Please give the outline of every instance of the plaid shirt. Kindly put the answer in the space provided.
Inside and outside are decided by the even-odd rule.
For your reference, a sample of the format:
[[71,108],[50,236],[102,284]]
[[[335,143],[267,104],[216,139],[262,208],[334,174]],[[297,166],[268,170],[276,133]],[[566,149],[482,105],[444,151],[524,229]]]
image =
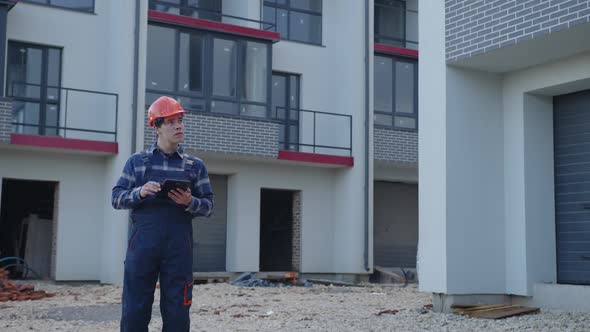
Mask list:
[[[144,176],[146,171],[146,167],[141,153],[136,153],[127,160],[121,176],[112,190],[112,206],[116,209],[132,209],[140,205],[145,199],[140,196],[141,187],[147,182]],[[195,171],[196,177],[192,182],[192,186],[191,190],[193,194],[192,201],[185,210],[194,216],[203,216],[208,217],[211,215],[214,205],[213,194],[207,170],[202,160],[184,153],[183,147],[179,146],[178,150],[173,154],[172,158],[180,158],[182,170],[186,164],[192,164]],[[150,167],[164,169],[168,168],[166,158],[162,158],[165,164],[153,164],[154,158],[151,158],[153,154],[157,153],[164,154],[158,148],[155,142],[150,149],[144,152],[149,156],[152,163]]]

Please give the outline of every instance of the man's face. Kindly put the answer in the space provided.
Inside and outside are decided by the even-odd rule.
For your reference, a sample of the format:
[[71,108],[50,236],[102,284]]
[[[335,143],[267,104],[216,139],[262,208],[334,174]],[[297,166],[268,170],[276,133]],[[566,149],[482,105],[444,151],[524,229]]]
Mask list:
[[184,131],[183,114],[178,115],[164,119],[163,123],[160,127],[156,129],[158,134],[159,138],[167,142],[172,143],[182,143],[184,139]]

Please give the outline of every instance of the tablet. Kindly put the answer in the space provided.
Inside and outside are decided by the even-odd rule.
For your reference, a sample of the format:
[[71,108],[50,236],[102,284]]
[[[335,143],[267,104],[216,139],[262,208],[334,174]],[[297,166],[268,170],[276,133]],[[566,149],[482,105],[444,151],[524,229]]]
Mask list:
[[162,198],[168,198],[168,193],[173,190],[180,189],[184,190],[185,191],[190,187],[191,183],[192,182],[184,180],[166,179],[161,185],[161,190],[157,193],[157,197]]

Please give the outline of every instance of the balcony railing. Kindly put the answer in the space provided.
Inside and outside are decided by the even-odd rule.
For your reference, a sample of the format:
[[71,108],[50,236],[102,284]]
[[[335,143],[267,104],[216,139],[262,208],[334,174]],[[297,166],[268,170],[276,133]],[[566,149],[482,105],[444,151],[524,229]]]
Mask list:
[[348,156],[352,156],[352,116],[348,115],[292,108],[276,107],[273,111],[272,118],[281,124],[279,136],[280,149],[303,152]]
[[217,9],[207,8],[195,6],[189,6],[180,4],[176,4],[165,1],[157,0],[149,0],[149,9],[161,12],[195,18],[203,19],[230,24],[245,26],[262,30],[268,30],[273,31],[276,25],[271,22],[267,22],[239,16],[223,14],[221,10],[221,6]]
[[17,133],[92,140],[111,142],[117,142],[118,94],[38,84],[19,82],[11,82],[8,94],[13,100],[13,132]]

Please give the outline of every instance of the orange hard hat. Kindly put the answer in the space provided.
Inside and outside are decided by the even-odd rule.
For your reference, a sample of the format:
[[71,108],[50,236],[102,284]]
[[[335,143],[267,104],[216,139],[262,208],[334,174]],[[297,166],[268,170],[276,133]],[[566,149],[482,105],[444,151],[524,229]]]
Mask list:
[[172,98],[165,96],[160,97],[151,104],[148,110],[148,122],[149,126],[154,127],[155,125],[154,123],[157,118],[167,118],[175,115],[187,113],[176,100]]

